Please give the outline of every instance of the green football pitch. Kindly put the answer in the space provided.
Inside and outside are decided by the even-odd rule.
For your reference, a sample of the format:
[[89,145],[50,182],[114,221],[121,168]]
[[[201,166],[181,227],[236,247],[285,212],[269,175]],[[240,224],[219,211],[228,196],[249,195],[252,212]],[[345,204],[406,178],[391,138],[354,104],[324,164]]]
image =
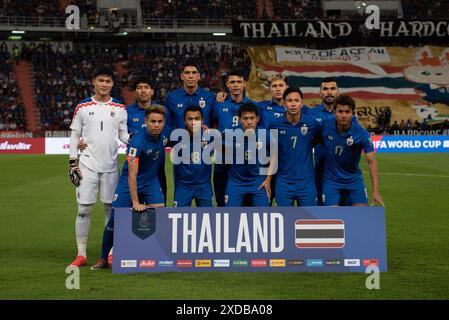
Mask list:
[[[388,272],[380,274],[380,290],[368,290],[365,285],[367,274],[357,273],[170,273],[115,275],[108,270],[92,271],[87,268],[80,269],[80,290],[68,290],[65,285],[68,275],[65,270],[76,254],[74,225],[76,214],[75,192],[66,175],[68,156],[0,155],[0,299],[229,299],[449,299],[449,154],[378,154],[380,190],[386,205]],[[95,204],[88,249],[89,263],[95,263],[100,251],[104,214],[101,204]],[[365,181],[370,190],[370,184],[366,162],[362,159]],[[172,170],[167,162],[168,181],[172,181]],[[170,182],[169,193],[172,199],[173,189]]]

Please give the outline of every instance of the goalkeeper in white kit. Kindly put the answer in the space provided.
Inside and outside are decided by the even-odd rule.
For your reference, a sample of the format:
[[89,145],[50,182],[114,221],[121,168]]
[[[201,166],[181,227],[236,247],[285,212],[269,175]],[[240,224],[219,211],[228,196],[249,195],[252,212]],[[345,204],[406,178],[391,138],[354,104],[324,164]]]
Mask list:
[[[119,142],[128,143],[129,135],[127,131],[127,114],[125,106],[111,96],[111,91],[114,84],[112,71],[109,67],[101,66],[96,69],[93,75],[94,96],[83,100],[75,109],[71,126],[69,173],[69,179],[76,187],[76,197],[78,205],[78,212],[75,227],[78,251],[76,259],[70,265],[80,267],[87,264],[87,256],[86,249],[93,205],[97,202],[97,194],[100,193],[100,199],[104,205],[106,225],[111,211],[114,192],[119,178],[118,147]],[[87,148],[82,150],[78,162],[78,145],[81,138],[87,144]]]

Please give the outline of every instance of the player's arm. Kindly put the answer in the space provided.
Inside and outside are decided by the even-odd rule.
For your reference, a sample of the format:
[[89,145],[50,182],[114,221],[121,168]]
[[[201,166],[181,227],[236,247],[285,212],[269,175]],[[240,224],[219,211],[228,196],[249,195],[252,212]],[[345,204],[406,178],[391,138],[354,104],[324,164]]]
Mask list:
[[[144,211],[146,208],[146,206],[140,203],[138,198],[137,187],[138,163],[139,158],[136,155],[135,157],[128,155],[128,181],[131,199],[132,201],[132,206],[135,211]],[[132,153],[132,148],[130,148],[130,154]]]
[[365,157],[368,163],[371,178],[372,184],[373,192],[371,200],[371,204],[372,204],[376,201],[383,206],[385,206],[383,201],[380,195],[378,187],[378,175],[377,162],[374,150],[373,152],[367,153],[365,153]]
[[119,133],[118,131],[119,139],[120,141],[125,144],[129,144],[131,139],[132,134],[131,136],[128,132],[127,118],[127,112],[124,110],[123,114],[122,112],[122,117],[119,124]]

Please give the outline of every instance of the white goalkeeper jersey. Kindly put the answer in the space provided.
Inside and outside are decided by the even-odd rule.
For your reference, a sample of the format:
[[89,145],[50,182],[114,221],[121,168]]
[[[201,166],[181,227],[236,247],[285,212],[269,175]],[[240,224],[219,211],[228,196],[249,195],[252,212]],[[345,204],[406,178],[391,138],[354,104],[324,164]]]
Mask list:
[[118,156],[119,136],[120,132],[127,132],[127,114],[125,106],[113,98],[108,102],[98,102],[92,98],[88,98],[77,105],[70,128],[79,131],[81,136],[87,144],[87,148],[81,152],[79,162],[95,172],[111,172],[119,170]]

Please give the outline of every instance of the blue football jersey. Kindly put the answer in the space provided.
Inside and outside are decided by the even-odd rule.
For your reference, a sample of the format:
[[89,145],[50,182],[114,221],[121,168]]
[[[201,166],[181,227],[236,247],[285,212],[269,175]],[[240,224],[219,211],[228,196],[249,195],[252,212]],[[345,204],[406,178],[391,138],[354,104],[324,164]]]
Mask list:
[[[206,147],[208,142],[201,138],[201,134],[195,137],[191,137],[190,141],[190,145],[185,144],[180,147],[182,147],[181,152],[188,152],[189,163],[185,163],[173,164],[174,172],[174,178],[175,182],[181,182],[185,184],[192,185],[198,185],[206,182],[210,182],[211,178],[212,168],[212,164],[208,164],[204,163],[202,156],[202,150]],[[195,143],[196,142],[199,147],[199,150],[198,148],[194,150],[194,139],[196,139]],[[182,156],[182,153],[177,156]],[[177,143],[183,143],[182,141]]]
[[322,141],[325,149],[324,178],[335,182],[347,184],[362,180],[362,175],[359,164],[362,151],[366,153],[374,152],[374,146],[369,133],[358,122],[352,121],[349,130],[340,134],[337,129],[336,119],[329,119],[322,122]]
[[255,104],[259,107],[260,119],[259,125],[265,127],[265,128],[274,120],[283,116],[284,116],[285,112],[285,108],[283,105],[279,105],[273,100],[266,100]]
[[312,153],[312,141],[315,136],[319,134],[320,125],[310,113],[310,109],[304,105],[301,110],[301,119],[294,125],[288,121],[285,115],[271,122],[267,129],[278,129],[278,168],[277,175],[287,181],[296,182],[314,178],[314,171]]
[[[258,130],[256,130],[255,137],[253,137],[255,144],[249,142],[249,138],[243,138],[243,144],[234,137],[232,141],[224,141],[225,145],[225,152],[231,151],[233,155],[233,164],[229,166],[228,178],[244,184],[264,180],[267,176],[261,174],[262,167],[268,167],[268,164],[261,164],[260,152],[266,152],[261,156],[268,158],[269,156],[270,139],[269,134],[264,135],[260,135]],[[237,159],[238,150],[239,150],[241,159]],[[240,126],[235,129],[241,129],[243,135],[243,128]],[[256,129],[260,129],[264,130],[261,126]],[[237,160],[244,163],[238,164]]]
[[245,96],[240,102],[236,102],[230,98],[230,94],[226,99],[223,103],[215,102],[213,110],[213,118],[216,123],[218,123],[218,129],[222,132],[227,129],[236,129],[239,125],[238,109],[244,104],[251,103],[255,104],[255,102]]
[[[162,161],[165,150],[165,146],[169,140],[170,133],[168,128],[164,128],[164,129],[157,139],[149,134],[148,130],[141,130],[135,134],[130,143],[128,149],[128,154],[127,156],[129,161],[136,161],[138,164],[137,184],[138,190],[142,190],[152,184],[152,181],[158,177],[157,173]],[[120,180],[120,184],[124,184],[128,185],[128,161],[125,161]]]
[[[141,130],[142,128],[146,128],[145,119],[145,109],[141,108],[136,101],[135,103],[128,106],[126,108],[128,115],[127,125],[128,127],[128,131],[130,134],[134,134]],[[166,127],[170,127],[169,119],[167,116],[167,109],[165,108],[166,115],[165,120],[166,118],[165,125]]]
[[209,127],[211,126],[211,122],[212,112],[215,101],[215,94],[200,87],[191,95],[187,93],[183,87],[182,87],[169,93],[165,100],[165,106],[170,115],[170,126],[174,129],[181,128],[185,129],[184,118],[185,109],[191,105],[202,107],[203,119],[204,123]]

